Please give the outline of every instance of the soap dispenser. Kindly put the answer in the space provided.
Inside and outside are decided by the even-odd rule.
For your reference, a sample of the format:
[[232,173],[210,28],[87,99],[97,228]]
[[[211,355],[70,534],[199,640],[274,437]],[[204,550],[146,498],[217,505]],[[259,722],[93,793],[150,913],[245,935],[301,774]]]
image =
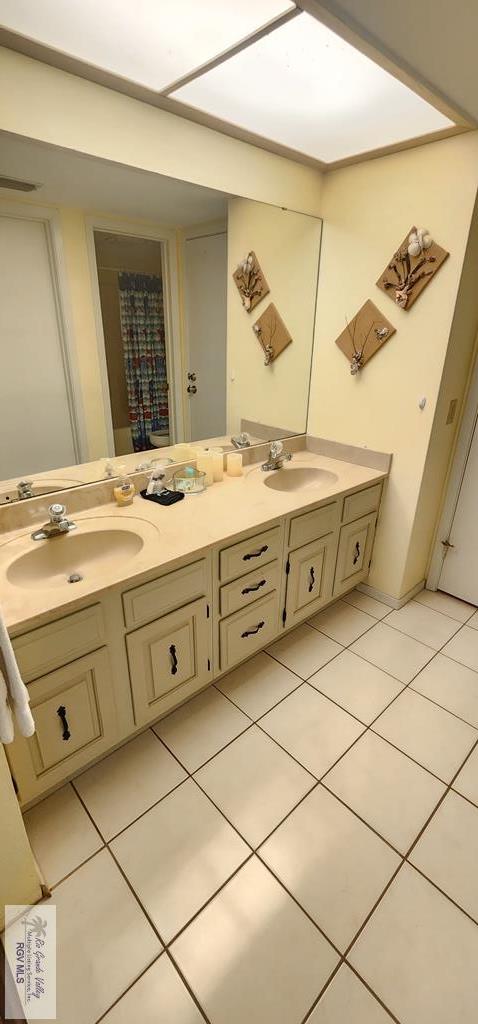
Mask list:
[[136,490],[133,482],[128,475],[125,466],[121,465],[118,470],[118,480],[114,487],[113,494],[118,506],[123,507],[132,503]]

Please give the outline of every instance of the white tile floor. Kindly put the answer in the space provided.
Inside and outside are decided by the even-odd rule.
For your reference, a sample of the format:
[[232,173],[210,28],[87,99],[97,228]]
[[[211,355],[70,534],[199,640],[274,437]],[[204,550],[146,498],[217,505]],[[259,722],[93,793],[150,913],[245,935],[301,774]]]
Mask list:
[[58,1024],[125,1024],[135,1018],[146,1024],[330,1024],[477,1024],[478,992],[478,614],[472,606],[443,595],[423,593],[398,612],[356,591],[287,636],[25,814],[26,827],[58,908],[59,950]]

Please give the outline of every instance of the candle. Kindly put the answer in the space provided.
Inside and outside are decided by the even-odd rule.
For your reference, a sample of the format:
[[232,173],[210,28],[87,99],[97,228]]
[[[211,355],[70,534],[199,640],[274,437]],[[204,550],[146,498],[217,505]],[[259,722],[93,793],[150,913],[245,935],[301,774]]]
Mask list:
[[196,456],[196,461],[197,469],[205,473],[206,475],[206,486],[210,486],[214,482],[213,463],[213,457],[212,453],[206,450],[198,450],[198,454]]
[[227,455],[227,474],[232,477],[239,477],[243,475],[242,453],[238,452],[229,452]]
[[222,449],[211,449],[212,458],[213,462],[213,477],[215,482],[223,481],[224,471],[224,460],[223,453]]

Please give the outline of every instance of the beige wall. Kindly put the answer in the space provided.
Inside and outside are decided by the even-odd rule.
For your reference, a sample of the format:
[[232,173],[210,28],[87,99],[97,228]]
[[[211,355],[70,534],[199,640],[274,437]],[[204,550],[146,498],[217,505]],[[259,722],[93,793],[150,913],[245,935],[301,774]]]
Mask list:
[[11,781],[10,773],[4,750],[0,743],[0,822],[1,830],[0,853],[0,932],[4,925],[5,904],[30,904],[38,901],[41,897],[40,881],[26,833],[18,803]]
[[[228,366],[227,390],[228,408],[228,431],[238,432],[241,418],[298,432],[306,430],[307,407],[316,300],[316,290],[322,225],[319,219],[244,199],[231,199],[228,205],[228,283],[227,316]],[[293,341],[271,365],[265,367],[263,350],[252,329],[252,325],[267,307],[270,302],[274,303],[292,337]],[[271,291],[249,314],[244,310],[238,290],[231,277],[238,264],[251,250],[255,252]]]
[[0,129],[143,169],[160,173],[220,190],[316,214],[320,213],[320,192],[322,175],[315,169],[275,155],[59,70],[0,47],[0,97],[5,97],[0,109]]
[[[443,402],[437,404],[478,183],[478,133],[471,133],[333,172],[326,176],[322,198],[324,222],[318,300],[315,350],[308,429],[313,434],[394,453],[392,472],[384,504],[369,584],[397,598],[423,579],[438,504],[455,427],[444,425],[449,397],[461,396],[468,369],[472,332],[465,302],[461,323],[456,325],[457,356],[447,361],[442,387]],[[411,310],[403,311],[375,287],[375,282],[411,224],[426,226],[451,255]],[[346,359],[334,343],[345,324],[369,296],[396,327],[398,331],[357,377],[351,377]],[[433,487],[425,495],[421,489],[428,458],[434,456]],[[417,404],[422,396],[428,399],[422,412]]]

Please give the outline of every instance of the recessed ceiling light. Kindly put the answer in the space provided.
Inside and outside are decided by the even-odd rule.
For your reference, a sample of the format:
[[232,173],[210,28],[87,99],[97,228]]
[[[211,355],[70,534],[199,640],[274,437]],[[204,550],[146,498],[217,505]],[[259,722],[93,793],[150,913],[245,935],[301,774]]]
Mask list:
[[0,25],[62,52],[157,91],[161,90],[219,55],[279,16],[296,8],[292,0],[239,0],[232,2],[220,0],[102,0],[17,0],[0,0]]
[[172,97],[194,108],[298,152],[328,163],[384,147],[450,127],[453,122],[375,63],[314,18],[303,13],[170,94]]

